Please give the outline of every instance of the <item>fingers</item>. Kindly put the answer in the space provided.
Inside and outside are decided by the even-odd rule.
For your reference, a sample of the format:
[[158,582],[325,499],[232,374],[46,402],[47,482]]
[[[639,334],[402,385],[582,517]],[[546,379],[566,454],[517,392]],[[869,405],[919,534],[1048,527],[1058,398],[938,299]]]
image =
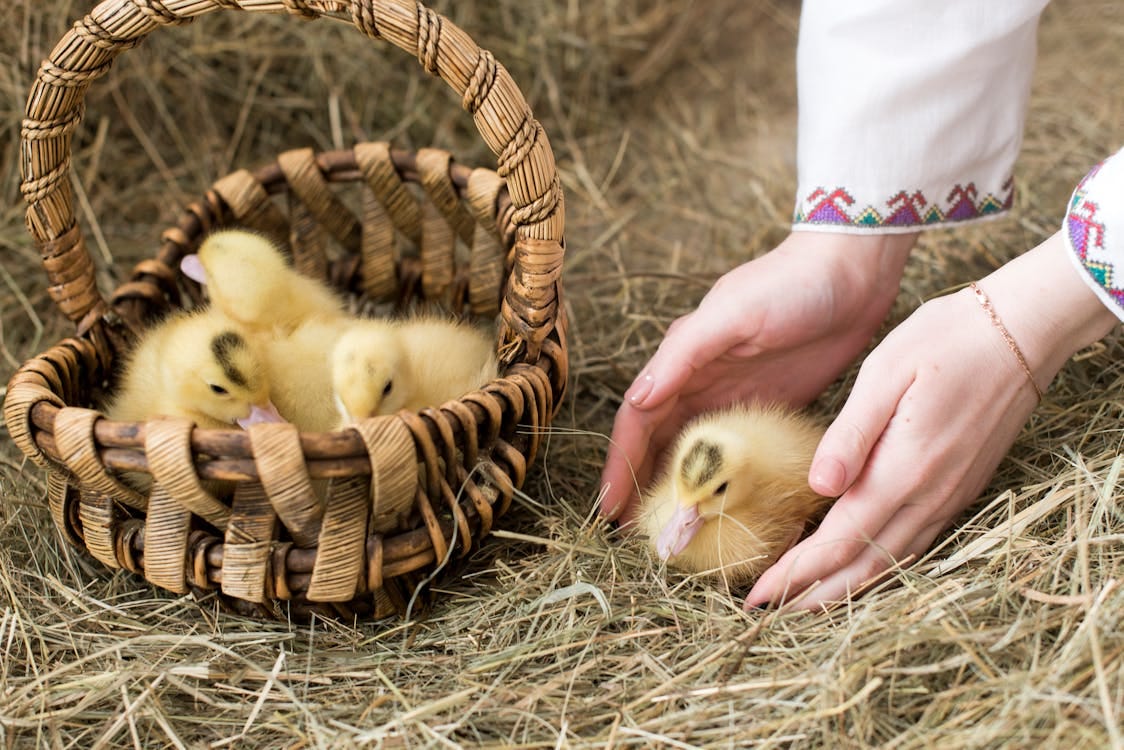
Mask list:
[[[898,346],[906,339],[886,340],[863,366],[850,398],[819,444],[809,475],[811,487],[826,494],[843,492],[816,532],[779,559],[758,581],[745,600],[748,608],[792,599],[814,583],[816,587],[793,607],[807,609],[843,599],[911,554],[921,555],[948,520],[975,496],[1009,444],[1026,415],[1008,414],[1002,394],[1006,381],[990,396],[980,396],[981,382],[971,366],[955,374],[944,363],[954,360],[955,347],[946,356],[935,358],[942,368],[923,362],[900,368],[909,347]],[[972,425],[979,427],[980,439],[992,438],[982,444],[964,441]],[[916,338],[927,342],[940,330],[924,325]],[[995,422],[1006,414],[1015,431]]]
[[639,409],[654,408],[681,391],[698,371],[735,346],[744,352],[747,346],[751,346],[757,323],[748,318],[746,313],[735,314],[721,301],[708,303],[705,299],[697,310],[674,321],[656,352],[625,394],[626,402]]
[[668,401],[656,409],[644,411],[635,408],[626,401],[617,412],[601,479],[603,489],[600,504],[600,514],[611,520],[630,521],[633,515],[640,488],[648,484],[659,447],[653,444],[653,437],[674,406],[674,401]]
[[882,530],[876,543],[867,544],[860,554],[855,557],[849,565],[819,580],[818,584],[803,598],[790,593],[786,599],[793,601],[792,610],[818,610],[827,605],[844,601],[877,583],[896,567],[908,565],[925,554],[931,543],[944,528],[945,521],[932,521],[918,529],[918,523],[924,523],[927,517],[919,512],[911,512],[907,509],[895,515]]
[[744,601],[747,609],[776,603],[792,599],[794,595],[814,583],[850,566],[878,536],[897,510],[894,504],[868,502],[853,495],[839,499],[830,510],[817,530],[782,556],[762,574]]
[[[849,600],[880,582],[900,566],[909,565],[925,554],[928,547],[945,526],[943,521],[925,522],[923,514],[904,510],[894,516],[879,533],[878,541],[868,541],[847,565],[805,584],[790,580],[781,595],[767,602],[751,604],[747,596],[747,608],[773,603],[793,611],[817,611]],[[810,551],[806,554],[818,554],[823,551]]]
[[653,437],[665,425],[682,391],[697,371],[728,350],[733,343],[742,343],[745,316],[714,315],[703,302],[698,310],[674,321],[657,351],[626,392],[624,401],[617,414],[602,476],[603,494],[600,503],[601,514],[612,520],[631,521],[640,487],[646,486],[651,476],[654,462],[663,446],[654,444]]
[[712,357],[703,356],[702,352],[696,351],[699,322],[698,313],[693,313],[675,321],[657,350],[625,394],[626,402],[637,409],[652,409],[683,388],[698,368],[709,362]]
[[888,370],[880,366],[873,354],[861,368],[854,387],[842,410],[826,431],[814,455],[809,474],[809,486],[818,493],[830,497],[840,496],[855,483],[875,446],[898,408],[900,401],[910,386],[909,371],[891,366]]
[[809,474],[809,483],[814,490],[826,496],[840,496],[826,515],[818,530],[784,555],[761,576],[746,598],[746,607],[750,608],[779,601],[836,572],[851,568],[875,540],[885,547],[884,527],[898,514],[909,487],[885,481],[878,466],[901,465],[903,446],[900,441],[891,450],[897,456],[878,456],[876,450],[902,400],[909,398],[909,381],[892,367],[883,369],[873,354],[860,371],[851,395],[837,418],[825,433],[815,454]]
[[[928,503],[880,506],[865,494],[862,499],[853,500],[841,515],[829,513],[818,530],[783,556],[762,575],[745,599],[746,610],[791,601],[793,609],[817,609],[826,603],[842,601],[911,555],[921,556],[948,520],[943,515],[935,518]],[[806,597],[800,594],[808,589]]]

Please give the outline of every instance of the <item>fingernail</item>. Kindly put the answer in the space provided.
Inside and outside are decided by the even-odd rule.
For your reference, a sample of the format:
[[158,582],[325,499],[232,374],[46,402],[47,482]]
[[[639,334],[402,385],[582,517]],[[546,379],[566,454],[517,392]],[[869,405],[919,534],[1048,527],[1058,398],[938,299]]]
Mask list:
[[843,465],[838,461],[832,458],[817,460],[813,465],[810,474],[810,484],[814,490],[826,496],[835,496],[842,493],[845,480],[845,471]]
[[647,396],[651,393],[654,383],[654,377],[650,374],[642,374],[630,387],[624,396],[632,405],[640,405]]

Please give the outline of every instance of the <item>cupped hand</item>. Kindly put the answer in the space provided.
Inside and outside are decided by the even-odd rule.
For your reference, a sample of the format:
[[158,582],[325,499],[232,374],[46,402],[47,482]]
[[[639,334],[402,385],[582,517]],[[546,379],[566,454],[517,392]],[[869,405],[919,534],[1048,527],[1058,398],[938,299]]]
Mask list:
[[859,235],[795,232],[770,253],[735,268],[718,280],[695,311],[673,322],[663,342],[626,393],[616,417],[602,479],[605,486],[600,512],[610,518],[628,522],[634,516],[636,492],[650,481],[657,460],[684,423],[697,414],[737,402],[755,400],[803,405],[815,398],[853,361],[876,333],[897,294],[904,263],[917,235]]
[[[758,581],[746,599],[746,608],[789,601],[797,609],[815,609],[844,599],[900,562],[924,553],[938,534],[965,508],[977,498],[1038,402],[1036,392],[1010,346],[970,289],[927,302],[880,343],[863,364],[848,401],[821,441],[809,473],[812,489],[838,498],[817,530],[782,556]],[[1071,353],[1109,332],[1116,318],[1097,300],[1070,262],[1061,235],[1056,235],[979,283],[1025,357],[1036,383],[1043,390]]]

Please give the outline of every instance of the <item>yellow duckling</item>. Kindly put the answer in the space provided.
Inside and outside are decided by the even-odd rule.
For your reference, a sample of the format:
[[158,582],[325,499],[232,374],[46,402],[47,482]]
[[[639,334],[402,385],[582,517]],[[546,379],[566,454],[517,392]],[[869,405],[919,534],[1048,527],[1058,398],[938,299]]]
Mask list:
[[438,405],[461,396],[486,384],[498,376],[498,366],[493,333],[470,324],[433,316],[420,316],[400,321],[397,326],[408,371],[412,378],[410,397],[406,401],[405,408],[415,410]]
[[397,393],[405,393],[405,384],[395,393],[395,382],[401,380],[401,358],[398,335],[392,323],[379,320],[338,319],[309,319],[289,333],[279,330],[259,336],[273,401],[284,418],[304,431],[330,431],[353,422],[343,404],[351,404],[351,413],[369,415],[392,413],[404,403]]
[[438,406],[484,385],[497,376],[498,365],[491,336],[473,326],[435,317],[419,317],[400,321],[363,320],[350,325],[337,342],[332,353],[332,381],[336,405],[345,424],[370,416],[392,413],[400,409],[417,410],[430,406]]
[[226,428],[236,424],[244,428],[256,422],[276,422],[283,421],[270,400],[270,391],[259,346],[234,323],[212,311],[174,314],[148,331],[127,360],[116,396],[107,409],[108,418],[124,421],[143,421],[159,415],[190,418],[200,427]]
[[327,286],[300,273],[290,266],[278,248],[267,237],[247,231],[230,229],[216,232],[206,238],[195,255],[184,256],[180,265],[185,275],[206,286],[212,306],[239,323],[258,331],[279,328],[289,333],[306,320],[317,318],[335,318],[344,315],[344,304]]
[[338,423],[343,426],[367,417],[394,413],[412,401],[414,377],[409,368],[409,359],[405,356],[398,327],[387,321],[371,319],[352,322],[337,340],[331,352],[330,366],[331,388]]
[[290,333],[280,331],[261,337],[267,374],[270,383],[273,401],[284,418],[304,431],[322,432],[339,428],[341,420],[333,398],[332,365],[332,354],[337,342],[347,329],[360,322],[346,318],[307,320]]
[[309,319],[288,333],[281,330],[259,336],[272,397],[282,417],[306,431],[330,431],[370,416],[391,414],[401,409],[416,410],[455,399],[495,378],[498,368],[490,336],[475,327],[438,318],[417,318],[402,321],[338,317]]
[[743,405],[700,416],[686,426],[680,434],[664,473],[644,496],[639,522],[659,557],[672,566],[696,573],[720,573],[732,586],[755,579],[801,537],[807,524],[832,501],[811,491],[807,479],[812,458],[824,430],[810,419],[778,406]]

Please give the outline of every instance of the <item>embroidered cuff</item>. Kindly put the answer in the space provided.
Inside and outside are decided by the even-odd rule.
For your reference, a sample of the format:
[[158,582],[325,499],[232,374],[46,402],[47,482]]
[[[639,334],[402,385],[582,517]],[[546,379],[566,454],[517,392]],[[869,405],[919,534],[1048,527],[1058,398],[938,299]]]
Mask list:
[[1080,274],[1098,296],[1120,319],[1124,319],[1124,219],[1124,159],[1123,150],[1094,167],[1079,183],[1070,200],[1063,228],[1072,259],[1079,269]]
[[1012,208],[1015,181],[1009,176],[1003,183],[986,190],[980,190],[974,181],[955,185],[951,188],[915,189],[879,194],[854,190],[843,187],[818,187],[802,190],[793,216],[793,229],[863,233],[879,233],[906,232],[996,218]]

